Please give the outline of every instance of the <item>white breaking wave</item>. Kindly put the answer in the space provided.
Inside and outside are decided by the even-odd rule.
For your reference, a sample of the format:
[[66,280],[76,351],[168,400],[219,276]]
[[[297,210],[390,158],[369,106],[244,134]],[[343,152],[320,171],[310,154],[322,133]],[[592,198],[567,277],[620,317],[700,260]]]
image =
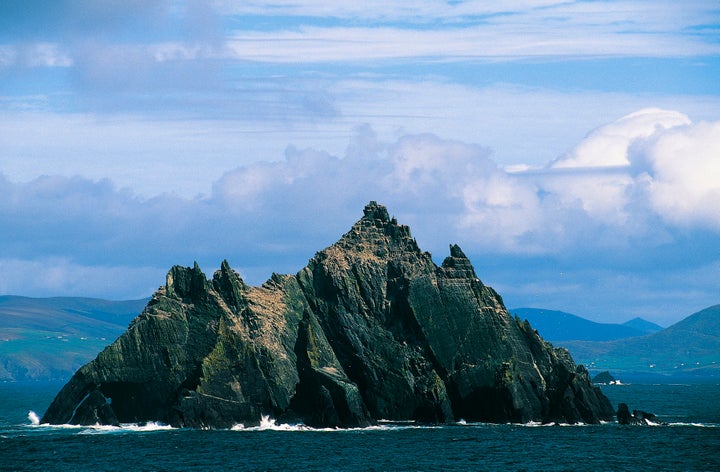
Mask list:
[[556,422],[544,423],[535,421],[531,421],[522,425],[522,426],[529,427],[541,427],[556,426]]
[[302,423],[292,424],[282,423],[278,424],[277,420],[267,415],[263,415],[259,425],[255,426],[245,426],[241,424],[234,425],[230,430],[237,431],[280,431],[303,432],[337,432],[360,431],[386,431],[412,429],[426,429],[439,428],[443,426],[418,425],[414,422],[399,422],[387,420],[379,420],[377,425],[364,427],[344,428],[313,428]]
[[[247,427],[241,424],[234,425],[230,430],[237,431],[266,431],[270,430],[275,431],[321,431],[324,429],[317,429],[311,428],[301,423],[295,424],[289,424],[285,423],[277,424],[276,419],[272,418],[268,415],[263,415],[259,425]],[[327,430],[333,430],[328,428]]]
[[[431,429],[444,428],[450,426],[476,427],[480,428],[489,427],[515,426],[533,428],[542,427],[587,427],[611,425],[617,423],[613,421],[602,422],[598,425],[592,425],[582,422],[573,424],[552,422],[546,423],[532,421],[525,423],[510,423],[500,424],[480,422],[468,422],[462,419],[453,424],[443,425],[433,425],[419,424],[412,422],[399,422],[387,420],[379,420],[377,425],[365,427],[347,428],[313,428],[301,423],[295,424],[282,423],[278,424],[276,420],[263,414],[260,424],[256,426],[246,426],[239,424],[232,427],[232,431],[292,431],[299,432],[303,431],[320,432],[367,431],[385,431],[413,429]],[[647,421],[647,426],[697,427],[706,428],[720,428],[720,424],[711,423],[683,422],[664,423]]]
[[147,432],[171,430],[176,429],[169,425],[157,422],[149,422],[141,424],[130,423],[126,424],[120,424],[119,426],[103,425],[82,426],[83,430],[79,434],[117,433],[120,432]]
[[[255,426],[234,425],[230,430],[235,431],[276,431],[299,432],[336,432],[359,431],[385,431],[413,429],[431,429],[442,428],[449,425],[428,425],[420,424],[410,421],[402,422],[386,420],[379,420],[377,425],[365,427],[345,428],[314,428],[301,423],[294,424],[284,423],[278,424],[276,419],[272,418],[268,415],[263,415],[259,424]],[[41,424],[39,416],[34,411],[30,410],[27,415],[31,426],[52,429],[76,429],[80,430],[78,434],[96,434],[126,432],[147,432],[172,430],[177,428],[158,422],[149,422],[141,424],[129,423],[118,426],[100,425],[79,425],[65,424],[59,425]],[[461,419],[453,425],[470,427],[507,426],[542,427],[557,426],[569,427],[590,426],[584,423],[573,424],[552,422],[544,423],[532,421],[522,424],[508,423],[504,425],[497,424],[468,422]],[[720,428],[720,424],[716,423],[682,422],[658,423],[646,421],[647,425],[654,426],[713,428]],[[601,425],[616,424],[613,422],[601,422]]]
[[339,431],[342,429],[336,428],[313,428],[301,423],[294,424],[284,423],[278,424],[276,419],[272,418],[268,415],[261,415],[260,425],[247,427],[241,424],[234,425],[230,430],[237,431],[291,431],[295,432],[302,431]]
[[711,428],[720,428],[720,424],[714,423],[701,423],[693,422],[689,423],[679,422],[668,423],[668,426],[677,427],[688,427]]
[[[529,428],[546,427],[552,427],[556,426],[563,427],[581,427],[592,426],[582,422],[576,423],[563,423],[551,422],[545,423],[538,421],[529,421],[525,423],[499,423],[477,422],[468,422],[464,420],[460,420],[454,425],[476,427],[480,428],[487,427],[506,427],[510,426],[515,427],[525,427]],[[606,422],[605,424],[610,422]]]
[[33,411],[31,409],[28,413],[28,419],[31,423],[31,424],[36,426],[40,424],[40,419],[36,413]]
[[149,422],[141,424],[132,423],[122,424],[118,426],[96,424],[96,425],[55,424],[41,423],[38,415],[31,410],[28,414],[28,418],[31,423],[30,426],[42,429],[74,429],[79,430],[79,434],[94,434],[124,432],[147,432],[177,429],[169,425],[157,422]]

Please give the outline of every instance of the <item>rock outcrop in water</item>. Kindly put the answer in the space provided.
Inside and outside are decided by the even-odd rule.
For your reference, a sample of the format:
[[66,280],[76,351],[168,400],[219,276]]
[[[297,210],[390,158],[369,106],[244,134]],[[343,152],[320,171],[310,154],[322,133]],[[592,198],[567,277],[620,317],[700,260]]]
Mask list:
[[655,414],[639,410],[633,410],[631,415],[628,405],[624,403],[619,403],[616,415],[618,424],[625,425],[665,425],[666,423],[660,421]]
[[438,268],[427,252],[420,251],[407,226],[399,225],[382,206],[372,202],[364,209],[364,216],[337,243],[320,252],[296,275],[274,275],[261,287],[247,286],[225,261],[210,281],[199,268],[172,267],[166,281],[126,332],[74,375],[56,397],[41,421],[51,423],[103,423],[159,421],[178,426],[223,428],[239,424],[257,424],[263,415],[315,426],[364,426],[381,419],[440,423],[458,420],[494,422],[554,421],[595,423],[613,418],[615,412],[606,397],[592,384],[584,367],[575,365],[566,349],[554,349],[527,323],[510,316],[498,294],[479,280],[470,262],[457,245],[451,246],[449,255]]
[[603,371],[595,375],[592,379],[593,384],[612,384],[618,382],[616,378],[608,371]]

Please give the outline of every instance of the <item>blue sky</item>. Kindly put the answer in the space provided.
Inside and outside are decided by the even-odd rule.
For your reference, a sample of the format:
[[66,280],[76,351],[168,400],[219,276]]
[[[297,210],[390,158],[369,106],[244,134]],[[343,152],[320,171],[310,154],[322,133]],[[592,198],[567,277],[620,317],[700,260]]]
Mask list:
[[334,242],[359,218],[368,200],[383,202],[440,264],[452,242],[461,244],[483,281],[500,291],[509,307],[532,306],[563,310],[600,321],[617,322],[639,316],[666,325],[720,300],[720,8],[716,1],[426,1],[422,2],[218,1],[9,1],[0,5],[0,293],[33,296],[86,296],[121,299],[149,296],[173,264],[191,265],[196,259],[209,276],[225,258],[251,284],[261,284],[272,272],[295,273],[320,249]]

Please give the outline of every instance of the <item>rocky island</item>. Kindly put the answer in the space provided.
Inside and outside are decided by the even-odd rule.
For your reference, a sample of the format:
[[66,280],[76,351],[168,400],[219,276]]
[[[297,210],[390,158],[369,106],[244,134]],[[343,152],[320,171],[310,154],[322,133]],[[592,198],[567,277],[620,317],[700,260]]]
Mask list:
[[598,387],[593,386],[585,367],[575,365],[568,352],[546,343],[528,323],[510,315],[496,291],[480,282],[469,260],[457,245],[450,246],[450,255],[437,267],[430,254],[421,250],[406,226],[397,223],[384,206],[372,202],[364,208],[364,215],[338,242],[317,253],[297,275],[274,275],[260,287],[248,286],[225,261],[209,281],[199,267],[173,267],[161,287],[127,331],[89,363],[80,368],[54,399],[41,422],[56,424],[110,424],[157,421],[180,427],[222,428],[258,424],[264,414],[285,422],[302,422],[311,426],[349,427],[373,424],[380,419],[440,423],[456,421],[596,423],[614,418],[615,410]]

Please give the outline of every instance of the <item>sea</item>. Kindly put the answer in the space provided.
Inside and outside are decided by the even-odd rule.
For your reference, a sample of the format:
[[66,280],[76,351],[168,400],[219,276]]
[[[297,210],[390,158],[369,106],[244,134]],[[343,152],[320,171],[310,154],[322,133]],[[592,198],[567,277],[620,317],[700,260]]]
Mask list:
[[631,408],[655,413],[664,424],[641,426],[622,426],[612,422],[599,425],[484,424],[463,422],[439,426],[384,422],[363,429],[314,429],[299,425],[279,424],[271,418],[265,418],[259,427],[219,430],[177,429],[155,423],[109,427],[49,426],[38,421],[62,385],[58,383],[0,383],[0,471],[197,471],[220,470],[255,471],[497,471],[513,470],[522,471],[666,471],[720,471],[720,384],[631,384],[602,386],[603,390],[615,406],[624,401]]

